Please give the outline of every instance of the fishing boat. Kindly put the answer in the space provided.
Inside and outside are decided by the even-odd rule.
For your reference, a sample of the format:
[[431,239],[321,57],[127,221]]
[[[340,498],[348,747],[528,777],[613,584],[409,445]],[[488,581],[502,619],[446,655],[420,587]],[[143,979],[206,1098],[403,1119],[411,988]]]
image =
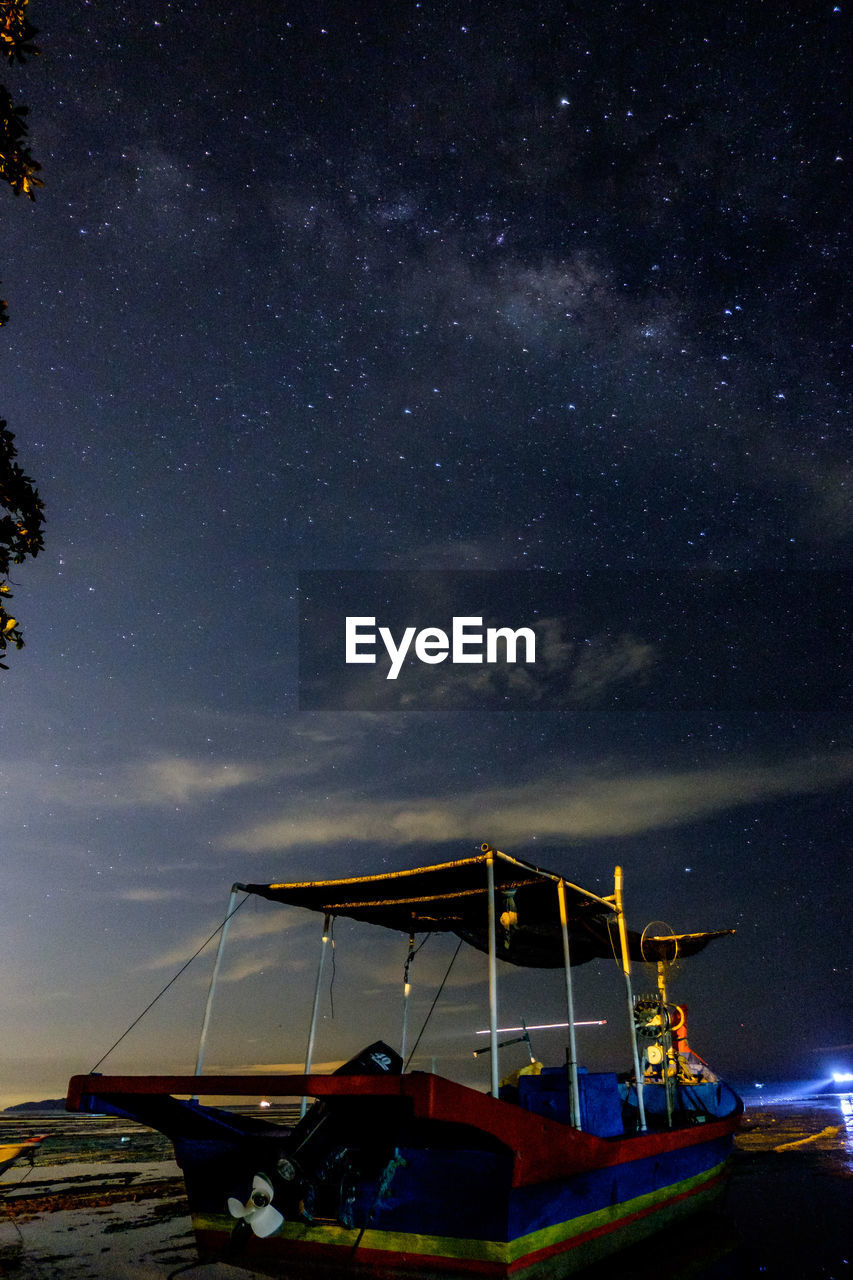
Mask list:
[[[69,1110],[108,1112],[140,1121],[170,1136],[184,1176],[199,1255],[277,1277],[366,1275],[382,1280],[436,1280],[453,1276],[555,1278],[570,1274],[712,1203],[719,1194],[743,1103],[687,1044],[684,1009],[670,1003],[667,985],[672,966],[732,930],[677,935],[627,929],[622,904],[622,871],[617,867],[613,895],[602,896],[485,844],[475,857],[387,874],[313,882],[233,885],[226,923],[241,893],[320,913],[323,929],[304,1073],[290,1075],[204,1074],[204,1043],[227,924],[222,929],[195,1074],[179,1076],[75,1076],[68,1087]],[[319,995],[331,924],[339,916],[409,936],[405,981],[417,935],[447,931],[487,956],[489,1091],[465,1085],[438,1074],[407,1069],[406,1048],[375,1041],[329,1075],[312,1072]],[[505,964],[563,971],[568,1039],[564,1061],[549,1067],[535,1061],[501,1081],[499,1068],[498,971]],[[577,1060],[572,969],[591,960],[614,957],[624,973],[631,1068],[622,1073],[585,1071]],[[236,1108],[232,1099],[302,1099],[302,1115],[289,1124]],[[657,980],[652,994],[633,995],[631,962],[654,966]],[[223,1107],[201,1104],[200,1096],[230,1100]]]
[[0,1144],[0,1175],[4,1172],[22,1156],[26,1156],[32,1161],[35,1153],[48,1135],[42,1134],[14,1143],[6,1143]]

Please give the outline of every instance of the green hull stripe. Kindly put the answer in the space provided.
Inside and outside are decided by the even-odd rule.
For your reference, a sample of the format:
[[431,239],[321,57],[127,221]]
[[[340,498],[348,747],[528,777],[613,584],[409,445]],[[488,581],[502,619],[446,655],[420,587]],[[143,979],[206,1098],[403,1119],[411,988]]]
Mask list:
[[[364,1230],[359,1243],[360,1249],[444,1258],[459,1258],[512,1265],[534,1253],[570,1247],[572,1238],[616,1230],[622,1220],[645,1217],[670,1200],[692,1196],[719,1177],[725,1165],[724,1161],[715,1167],[685,1180],[621,1203],[517,1237],[509,1242],[438,1236],[370,1229]],[[271,1240],[291,1240],[306,1244],[351,1249],[359,1235],[359,1228],[345,1228],[333,1223],[312,1226],[304,1223],[286,1222]],[[235,1220],[223,1215],[194,1214],[193,1223],[195,1231],[231,1234]]]

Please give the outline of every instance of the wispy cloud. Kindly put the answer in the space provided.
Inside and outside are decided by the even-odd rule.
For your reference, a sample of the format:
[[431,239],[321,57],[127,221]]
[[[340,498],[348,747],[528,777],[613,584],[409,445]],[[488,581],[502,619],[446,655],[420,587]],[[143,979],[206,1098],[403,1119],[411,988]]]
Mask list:
[[[283,933],[287,929],[293,927],[294,921],[286,912],[254,914],[247,917],[235,915],[229,927],[229,944],[252,943]],[[198,932],[183,942],[158,953],[146,963],[145,968],[154,970],[178,968],[199,950],[215,929],[215,924],[208,933]],[[222,975],[224,980],[238,980],[264,968],[265,964],[256,957],[246,961],[232,959],[227,973]],[[207,952],[212,956],[218,943],[219,933],[209,941]]]
[[[36,796],[41,804],[47,802],[75,809],[129,809],[139,807],[170,807],[200,804],[237,791],[319,775],[357,752],[370,718],[351,714],[343,720],[318,716],[312,725],[296,725],[282,734],[277,752],[261,759],[254,751],[227,755],[223,752],[215,759],[186,752],[154,751],[142,758],[129,759],[116,752],[108,762],[100,758],[56,768],[41,760],[13,756],[0,760],[0,797],[5,796],[22,806]],[[256,736],[269,727],[266,721],[259,723]]]
[[184,892],[177,890],[146,888],[139,887],[116,892],[113,896],[121,901],[132,902],[144,904],[178,900],[187,896]]
[[[645,687],[661,655],[654,644],[629,632],[597,632],[579,642],[570,635],[566,618],[544,617],[532,623],[536,647],[536,666],[500,663],[471,666],[451,664],[438,667],[406,658],[400,681],[387,679],[391,657],[380,649],[376,665],[366,672],[362,666],[350,673],[346,685],[335,687],[332,697],[336,705],[370,711],[451,709],[503,707],[509,702],[513,707],[546,707],[552,710],[605,706],[612,697],[627,690]],[[527,652],[525,640],[519,639],[515,650],[524,661]],[[489,619],[484,627],[501,628],[498,619]]]
[[153,759],[129,770],[133,796],[137,802],[173,802],[178,803],[201,799],[265,780],[269,777],[269,766],[247,763],[226,763],[204,764],[185,757]]
[[224,845],[245,852],[281,851],[292,847],[365,841],[388,845],[438,843],[462,838],[526,844],[533,837],[571,841],[628,835],[683,824],[741,806],[784,796],[825,791],[853,779],[853,753],[811,756],[783,763],[741,763],[719,768],[650,772],[619,776],[550,777],[537,783],[470,791],[438,799],[425,797],[404,802],[389,800],[364,801],[347,796],[325,799],[322,806],[305,803],[269,820],[229,833]]

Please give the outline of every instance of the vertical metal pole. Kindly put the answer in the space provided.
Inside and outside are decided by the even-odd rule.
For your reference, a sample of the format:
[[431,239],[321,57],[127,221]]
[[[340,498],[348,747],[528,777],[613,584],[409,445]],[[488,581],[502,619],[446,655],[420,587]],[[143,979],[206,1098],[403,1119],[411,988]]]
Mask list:
[[640,1068],[634,1012],[634,1006],[630,972],[630,961],[622,899],[622,868],[618,866],[615,869],[615,900],[621,948],[623,973],[626,981],[629,1021],[636,1085],[640,1131],[645,1132],[647,1128],[643,1095],[643,1080]]
[[571,969],[569,936],[564,882],[560,879],[557,884],[560,920],[562,937],[565,973],[567,1012],[569,1039],[569,1079],[571,1095],[571,1122],[574,1127],[580,1129],[581,1125],[576,1037],[574,1019],[573,987]]
[[235,901],[238,891],[237,886],[232,886],[227,912],[222,927],[215,961],[208,992],[197,1054],[196,1066],[194,1074],[198,1076],[202,1075],[202,1068],[212,1010],[214,994],[222,959],[228,926],[235,909]]
[[491,1094],[497,1099],[499,1091],[499,1074],[497,1028],[498,1024],[497,1005],[496,938],[494,858],[494,851],[488,850],[486,857],[488,893],[488,948],[489,982],[490,1032]]
[[[306,1056],[305,1067],[305,1075],[310,1074],[312,1063],[321,987],[323,973],[330,929],[330,914],[325,914],[320,956],[316,978],[312,1012]],[[307,1109],[307,1098],[303,1096],[300,1109],[300,1116],[304,1116]]]
[[661,1002],[661,1014],[664,1021],[661,1038],[665,1046],[665,1057],[662,1069],[664,1084],[668,1127],[672,1129],[675,1099],[677,1062],[673,1044],[673,1038],[668,1019],[667,1012],[666,965],[664,961],[657,961],[658,988]]
[[409,938],[409,946],[404,973],[403,1004],[401,1040],[401,1048],[400,1055],[405,1065],[406,1059],[407,1037],[407,1024],[409,1000],[411,987],[410,976],[410,969],[414,952],[415,936],[412,932]]

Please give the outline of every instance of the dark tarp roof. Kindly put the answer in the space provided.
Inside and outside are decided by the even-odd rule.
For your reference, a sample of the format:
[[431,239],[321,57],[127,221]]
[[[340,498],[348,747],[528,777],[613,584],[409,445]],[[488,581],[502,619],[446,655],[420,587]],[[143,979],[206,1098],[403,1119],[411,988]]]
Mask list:
[[[489,854],[411,870],[333,880],[282,884],[249,884],[234,886],[254,895],[334,916],[343,916],[409,934],[423,932],[452,932],[478,950],[488,952],[488,898],[486,865]],[[564,965],[557,887],[560,876],[494,851],[494,869],[497,918],[513,906],[519,920],[508,928],[496,923],[497,957],[520,966],[555,968]],[[619,940],[612,902],[564,880],[572,965],[580,965],[592,959],[619,957]],[[734,930],[678,935],[652,936],[628,930],[629,949],[632,960],[651,962],[692,955],[703,949],[710,940]]]

